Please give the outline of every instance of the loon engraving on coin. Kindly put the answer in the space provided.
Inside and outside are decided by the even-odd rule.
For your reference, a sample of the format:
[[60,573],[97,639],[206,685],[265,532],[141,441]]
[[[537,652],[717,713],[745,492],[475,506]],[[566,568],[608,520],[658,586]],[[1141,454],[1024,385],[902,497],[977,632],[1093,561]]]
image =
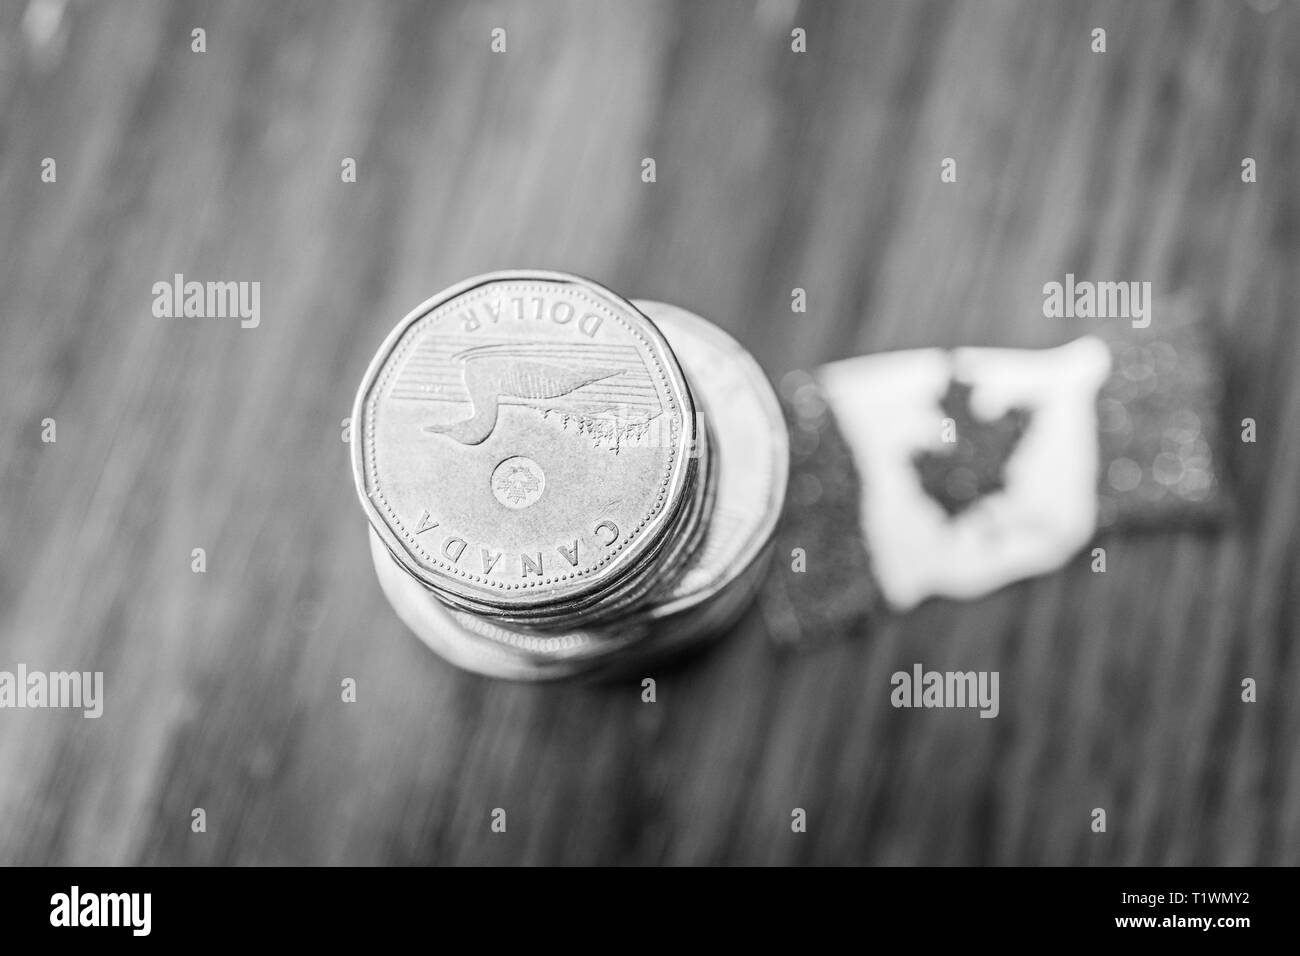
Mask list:
[[401,566],[447,598],[473,608],[539,607],[549,602],[583,600],[607,583],[646,566],[679,513],[695,471],[688,452],[695,440],[695,409],[681,369],[661,333],[629,303],[595,283],[558,273],[513,273],[480,276],[447,290],[414,310],[389,336],[364,378],[355,407],[354,475],[372,525]]
[[[541,342],[518,345],[494,344],[474,347],[450,356],[451,362],[463,370],[463,385],[472,407],[472,417],[447,424],[425,425],[426,431],[447,436],[463,444],[478,445],[490,436],[498,420],[500,403],[513,400],[542,409],[544,416],[561,407],[580,409],[585,405],[596,404],[608,409],[610,392],[618,394],[617,389],[575,396],[584,387],[635,370],[639,363],[634,349],[621,350],[617,353],[595,350],[580,343],[558,351]],[[406,376],[406,388],[415,390],[440,383],[420,381],[422,376],[432,378],[429,365],[415,365]],[[609,367],[612,359],[629,363],[623,367]],[[629,389],[622,399],[635,398],[636,394]],[[658,414],[657,408],[645,418]]]

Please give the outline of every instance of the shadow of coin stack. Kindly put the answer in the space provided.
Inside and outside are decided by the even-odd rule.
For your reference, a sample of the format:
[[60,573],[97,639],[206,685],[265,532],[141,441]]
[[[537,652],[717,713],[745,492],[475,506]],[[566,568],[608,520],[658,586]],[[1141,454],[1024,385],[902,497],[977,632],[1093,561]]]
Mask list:
[[734,339],[705,319],[670,304],[627,300],[590,280],[555,272],[515,271],[482,275],[453,286],[418,306],[391,332],[371,363],[357,394],[351,458],[359,497],[370,523],[370,551],[381,587],[401,620],[437,654],[463,669],[494,677],[519,680],[611,676],[684,651],[724,632],[749,606],[764,575],[787,481],[787,439],[781,409],[761,368]]

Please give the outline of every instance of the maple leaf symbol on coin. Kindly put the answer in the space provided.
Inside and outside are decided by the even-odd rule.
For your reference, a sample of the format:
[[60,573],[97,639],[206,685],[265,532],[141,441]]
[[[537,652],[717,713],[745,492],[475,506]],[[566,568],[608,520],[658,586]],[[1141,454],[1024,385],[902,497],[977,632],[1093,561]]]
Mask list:
[[950,517],[957,515],[983,496],[1002,489],[1004,485],[1003,467],[1018,444],[1030,417],[1027,411],[1015,407],[995,421],[984,421],[974,417],[970,406],[971,386],[953,379],[940,403],[944,414],[955,423],[956,442],[946,446],[944,452],[926,451],[915,456],[914,461],[924,491],[942,506]]
[[538,477],[526,466],[520,464],[512,467],[497,479],[497,487],[501,494],[512,502],[517,503],[528,498],[539,489]]
[[479,347],[455,355],[452,360],[462,367],[465,385],[474,411],[470,418],[446,425],[425,425],[424,431],[445,435],[463,444],[476,445],[487,439],[496,425],[501,399],[508,398],[536,401],[561,397],[587,385],[619,374],[623,370],[591,366],[577,367],[536,357],[536,352],[525,346],[504,345]]

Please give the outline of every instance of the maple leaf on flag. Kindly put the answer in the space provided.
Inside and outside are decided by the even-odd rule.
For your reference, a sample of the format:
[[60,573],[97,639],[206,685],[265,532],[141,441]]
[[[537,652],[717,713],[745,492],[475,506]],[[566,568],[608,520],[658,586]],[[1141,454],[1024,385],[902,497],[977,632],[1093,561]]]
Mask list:
[[1015,407],[994,421],[984,421],[974,416],[970,407],[971,385],[952,379],[940,404],[945,416],[954,421],[956,441],[945,445],[942,451],[925,450],[913,458],[924,491],[942,506],[950,517],[957,515],[984,496],[1004,488],[1004,467],[1020,440],[1030,419],[1030,412]]

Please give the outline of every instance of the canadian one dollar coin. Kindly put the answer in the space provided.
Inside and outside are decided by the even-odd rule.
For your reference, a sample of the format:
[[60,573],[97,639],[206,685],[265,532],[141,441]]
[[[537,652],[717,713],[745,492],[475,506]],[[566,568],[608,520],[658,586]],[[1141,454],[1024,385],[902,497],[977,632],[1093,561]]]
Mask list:
[[476,276],[418,305],[388,336],[366,372],[354,406],[353,472],[358,492],[375,533],[401,569],[451,608],[521,626],[550,627],[597,619],[623,595],[648,591],[681,524],[689,518],[698,488],[697,417],[689,387],[671,348],[654,324],[627,301],[594,282],[560,272],[516,271]]

